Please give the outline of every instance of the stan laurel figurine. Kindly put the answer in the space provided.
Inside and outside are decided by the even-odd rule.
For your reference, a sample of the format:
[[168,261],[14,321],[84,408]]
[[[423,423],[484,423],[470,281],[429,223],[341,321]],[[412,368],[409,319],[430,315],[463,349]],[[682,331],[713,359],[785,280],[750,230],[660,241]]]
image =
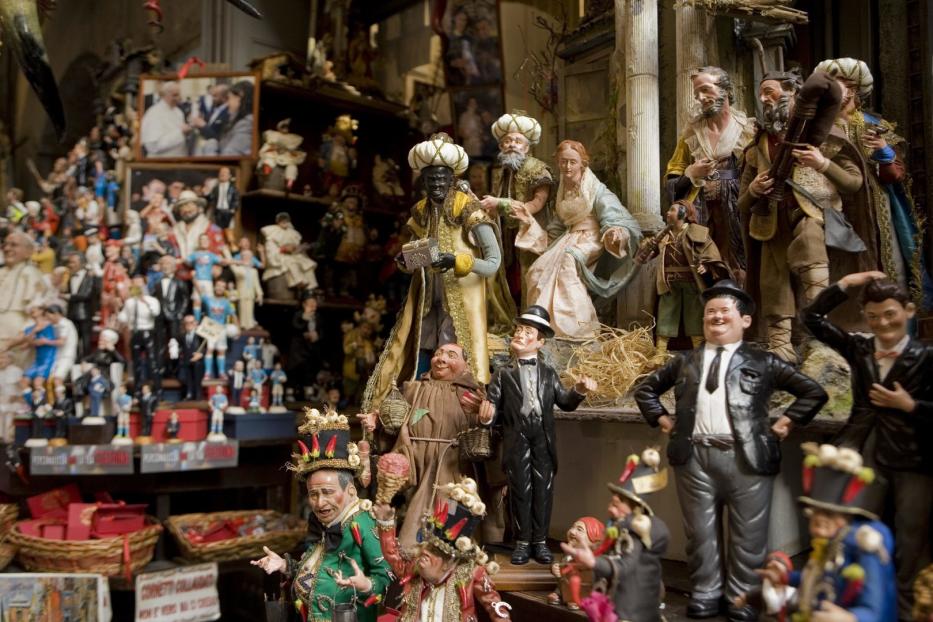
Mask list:
[[515,360],[494,374],[488,386],[487,399],[480,405],[479,420],[485,424],[491,423],[503,429],[503,468],[507,476],[510,511],[516,543],[511,560],[516,566],[528,563],[530,555],[542,564],[550,564],[554,559],[545,542],[548,532],[553,501],[553,483],[557,465],[557,453],[554,414],[555,405],[566,411],[574,411],[589,392],[597,390],[596,381],[582,376],[571,389],[563,388],[557,371],[538,357],[546,339],[554,335],[548,311],[533,304],[517,319],[510,347]]
[[[678,355],[645,379],[635,390],[635,400],[648,423],[671,435],[666,454],[674,470],[687,542],[686,548],[692,593],[687,610],[688,617],[703,618],[719,616],[723,592],[730,603],[759,583],[755,570],[763,566],[765,561],[773,484],[781,465],[780,441],[788,435],[793,424],[807,424],[828,399],[820,385],[771,353],[758,350],[743,341],[743,331],[751,325],[754,304],[749,295],[730,280],[723,280],[701,293],[705,303],[703,325],[705,345]],[[775,390],[785,391],[797,397],[775,424],[770,425],[768,403]],[[730,621],[757,620],[757,612],[751,607],[728,606]],[[676,400],[676,423],[660,401],[660,396],[674,387]],[[723,541],[718,518],[724,505],[728,507],[728,545]]]

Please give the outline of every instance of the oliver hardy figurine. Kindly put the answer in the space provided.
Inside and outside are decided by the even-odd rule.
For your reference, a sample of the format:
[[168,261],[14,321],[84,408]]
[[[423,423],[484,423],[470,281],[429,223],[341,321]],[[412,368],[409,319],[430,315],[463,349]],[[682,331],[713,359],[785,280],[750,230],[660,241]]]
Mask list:
[[[881,272],[873,271],[847,275],[821,293],[804,312],[804,322],[814,336],[840,353],[850,365],[852,388],[852,412],[837,441],[843,446],[862,451],[870,435],[874,431],[874,453],[866,457],[887,482],[894,509],[895,555],[897,563],[898,609],[903,620],[912,609],[912,585],[918,573],[931,562],[930,522],[933,518],[933,384],[929,381],[933,366],[933,348],[909,336],[908,327],[916,307],[904,289]],[[832,310],[847,300],[852,291],[862,286],[861,302],[864,316],[873,335],[846,333],[826,317]]]
[[517,318],[510,348],[515,360],[494,374],[488,386],[487,399],[480,405],[479,418],[485,425],[494,424],[503,429],[503,466],[508,482],[509,505],[516,545],[511,560],[516,566],[528,563],[530,555],[542,564],[550,564],[554,559],[545,542],[548,532],[553,500],[553,482],[557,466],[555,423],[553,413],[555,405],[566,411],[574,411],[589,392],[597,390],[596,382],[588,377],[580,377],[571,389],[563,388],[556,370],[539,358],[538,353],[544,347],[545,339],[553,336],[549,314],[544,308],[533,304]]
[[[645,379],[635,390],[635,398],[646,421],[671,436],[666,453],[675,473],[679,500],[682,506],[692,593],[687,610],[688,617],[707,618],[719,615],[724,591],[729,603],[759,583],[755,571],[764,565],[773,485],[781,464],[780,442],[789,434],[793,424],[807,424],[828,399],[820,385],[771,353],[758,350],[743,341],[743,331],[751,325],[754,304],[750,296],[730,280],[723,280],[703,292],[705,345],[677,356]],[[788,392],[797,398],[774,424],[770,425],[768,403],[775,389]],[[730,621],[757,620],[757,612],[750,607],[728,605]],[[661,394],[676,386],[676,423],[660,401]],[[728,506],[728,545],[722,539],[718,520],[723,506]]]

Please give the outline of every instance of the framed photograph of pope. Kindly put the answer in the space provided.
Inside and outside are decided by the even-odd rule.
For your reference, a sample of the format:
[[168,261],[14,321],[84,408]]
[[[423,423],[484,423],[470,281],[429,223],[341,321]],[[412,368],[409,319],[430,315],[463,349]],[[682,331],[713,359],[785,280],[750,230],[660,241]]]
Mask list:
[[180,78],[174,75],[142,76],[138,102],[139,128],[136,149],[137,159],[142,161],[163,160],[236,160],[256,157],[259,145],[258,119],[259,103],[258,75],[253,73],[196,73]]

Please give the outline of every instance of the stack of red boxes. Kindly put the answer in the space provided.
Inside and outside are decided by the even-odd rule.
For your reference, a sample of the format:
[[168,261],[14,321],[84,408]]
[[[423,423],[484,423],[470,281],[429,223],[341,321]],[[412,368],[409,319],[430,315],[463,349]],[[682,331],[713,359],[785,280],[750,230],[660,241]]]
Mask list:
[[74,484],[26,499],[32,519],[18,522],[18,527],[21,533],[31,536],[59,540],[82,540],[107,538],[135,532],[145,527],[145,504],[129,505],[122,501],[116,502],[106,493],[98,494],[95,503],[83,503],[80,492]]

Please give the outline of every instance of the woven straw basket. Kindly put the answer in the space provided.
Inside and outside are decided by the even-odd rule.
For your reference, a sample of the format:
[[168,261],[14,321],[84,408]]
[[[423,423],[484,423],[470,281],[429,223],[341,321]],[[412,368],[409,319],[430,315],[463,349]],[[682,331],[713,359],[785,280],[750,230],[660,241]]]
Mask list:
[[1,537],[9,532],[18,517],[19,512],[19,508],[17,504],[0,504],[0,537]]
[[16,524],[10,532],[8,542],[18,548],[17,558],[26,570],[40,572],[93,573],[108,576],[127,575],[124,563],[124,541],[128,544],[131,572],[137,572],[152,560],[156,543],[163,529],[155,517],[146,516],[147,525],[142,529],[124,536],[76,541],[47,539],[22,534]]
[[169,517],[166,522],[167,529],[172,534],[185,558],[193,561],[202,562],[225,561],[263,557],[263,545],[280,554],[290,551],[300,543],[306,534],[308,526],[300,519],[294,516],[294,527],[288,530],[268,532],[260,535],[248,536],[206,543],[193,543],[185,535],[185,531],[192,527],[208,525],[217,521],[251,517],[257,515],[264,516],[268,522],[282,515],[274,511],[229,511],[212,513],[196,513]]
[[487,460],[492,456],[492,447],[491,434],[489,429],[484,427],[476,427],[467,430],[461,433],[458,438],[459,447],[461,456],[464,460],[472,462],[479,462]]

